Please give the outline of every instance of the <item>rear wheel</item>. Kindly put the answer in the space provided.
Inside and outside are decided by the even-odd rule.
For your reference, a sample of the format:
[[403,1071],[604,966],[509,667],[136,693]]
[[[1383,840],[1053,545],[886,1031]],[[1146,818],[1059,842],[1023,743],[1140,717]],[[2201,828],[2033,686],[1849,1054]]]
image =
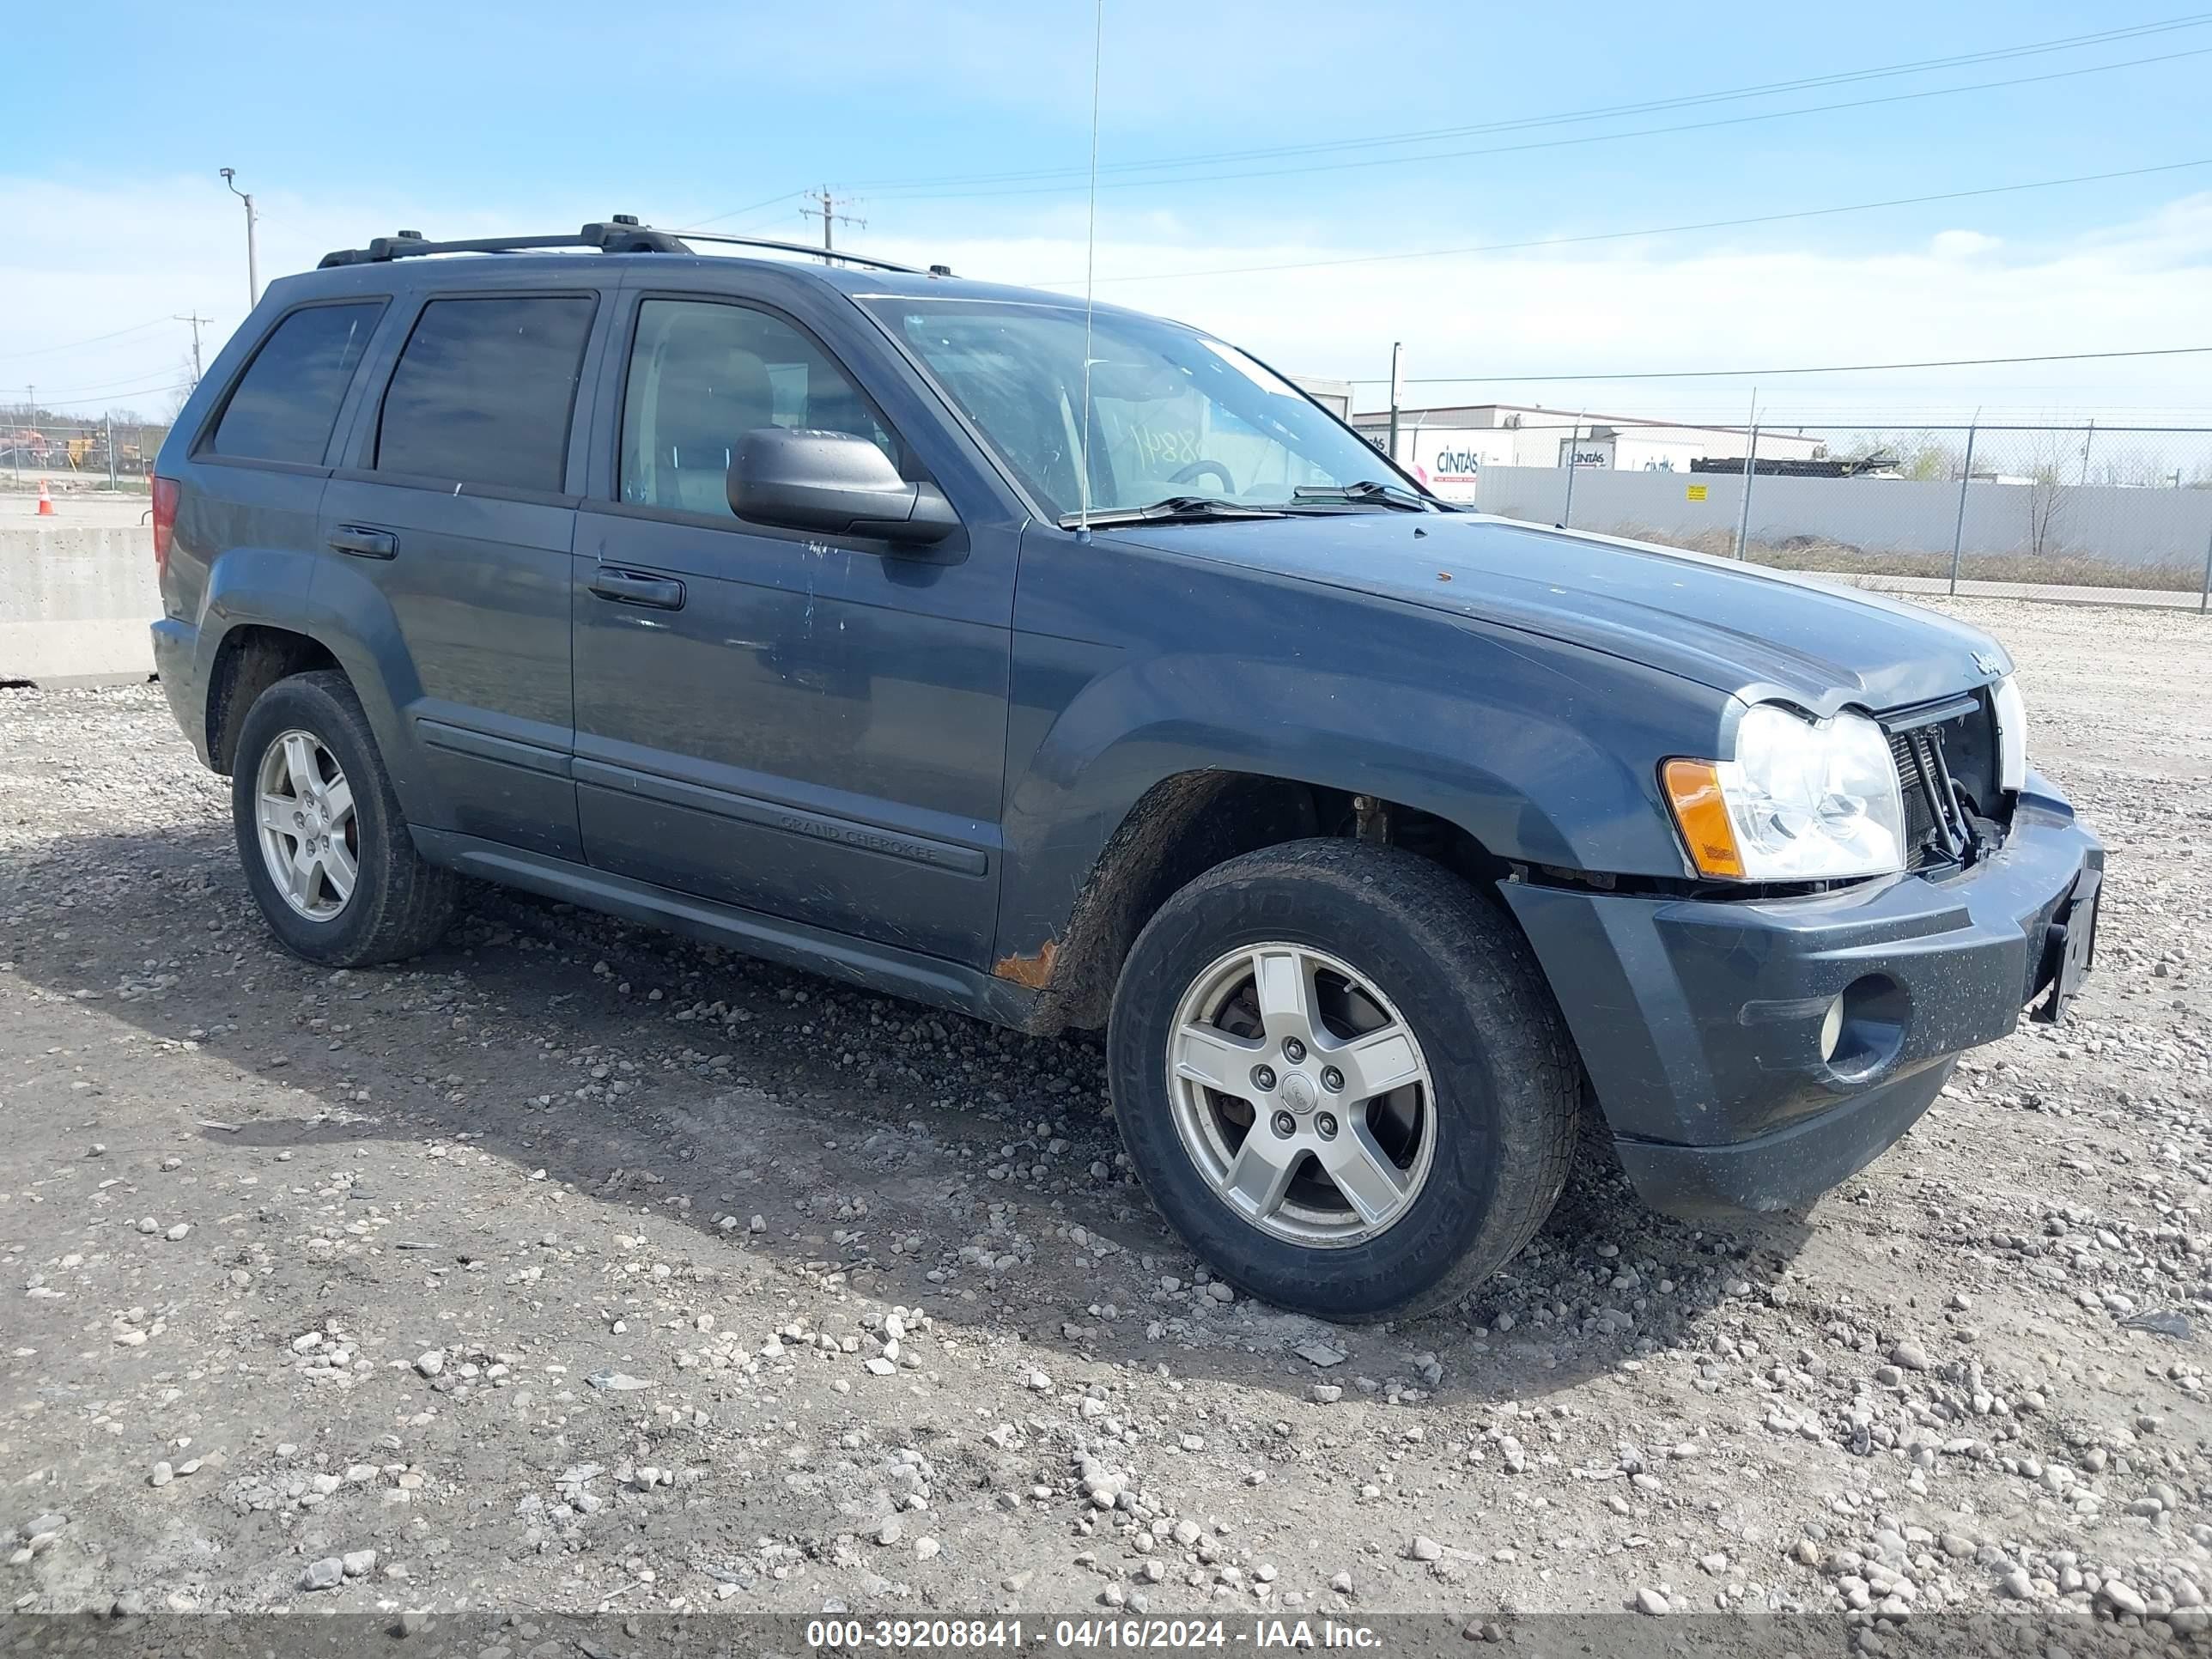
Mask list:
[[1223,1278],[1268,1300],[1324,1317],[1355,1321],[1414,1315],[1459,1297],[1512,1256],[1548,1215],[1572,1160],[1580,1076],[1548,991],[1518,933],[1458,878],[1407,853],[1338,840],[1264,849],[1217,867],[1176,894],[1139,938],[1119,982],[1109,1036],[1116,1115],[1137,1171],[1172,1224]]
[[262,693],[247,713],[240,732],[233,782],[234,823],[247,882],[269,925],[287,948],[308,960],[331,966],[366,966],[418,954],[442,939],[453,913],[456,878],[417,854],[358,698],[342,673],[319,671],[283,679]]

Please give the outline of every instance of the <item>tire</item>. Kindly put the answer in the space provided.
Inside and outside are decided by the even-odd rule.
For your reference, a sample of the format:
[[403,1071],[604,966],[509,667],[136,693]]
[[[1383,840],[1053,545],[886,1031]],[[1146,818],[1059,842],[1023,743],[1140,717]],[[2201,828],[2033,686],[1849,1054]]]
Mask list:
[[[418,855],[359,700],[342,672],[319,671],[288,678],[266,689],[252,705],[241,726],[232,782],[236,838],[248,885],[272,932],[289,951],[329,967],[362,967],[404,959],[432,948],[444,937],[454,914],[457,877]],[[267,797],[292,872],[314,866],[289,898],[272,866],[278,854],[264,853],[262,811]],[[331,852],[300,853],[307,844]],[[304,754],[313,777],[298,762]]]
[[[1417,1316],[1458,1300],[1510,1259],[1541,1226],[1564,1188],[1577,1145],[1581,1071],[1542,973],[1514,927],[1451,872],[1401,849],[1318,839],[1263,849],[1214,867],[1174,895],[1137,938],[1117,983],[1108,1035],[1110,1085],[1124,1144],[1144,1185],[1170,1223],[1214,1273],[1245,1291],[1297,1312],[1349,1323]],[[1362,1084],[1413,1077],[1362,1106]],[[1243,1097],[1193,1080],[1203,1075],[1239,1084]],[[1285,1046],[1280,1034],[1302,1030],[1315,1040]],[[1261,1012],[1263,973],[1270,988],[1274,1012]],[[1267,1066],[1272,1091],[1243,1066]]]

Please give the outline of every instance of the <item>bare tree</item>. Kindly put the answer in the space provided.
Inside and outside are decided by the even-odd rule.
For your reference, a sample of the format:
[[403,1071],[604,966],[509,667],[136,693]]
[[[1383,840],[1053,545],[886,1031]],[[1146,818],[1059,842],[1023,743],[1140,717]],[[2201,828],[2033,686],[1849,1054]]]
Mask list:
[[169,390],[165,398],[165,423],[173,424],[182,410],[196,384],[192,358],[188,353],[179,357],[176,382]]
[[2062,480],[2078,461],[2078,451],[2071,447],[2069,434],[2058,430],[2044,430],[2036,434],[2027,470],[2027,501],[2029,518],[2028,552],[2037,557],[2060,550],[2068,495]]

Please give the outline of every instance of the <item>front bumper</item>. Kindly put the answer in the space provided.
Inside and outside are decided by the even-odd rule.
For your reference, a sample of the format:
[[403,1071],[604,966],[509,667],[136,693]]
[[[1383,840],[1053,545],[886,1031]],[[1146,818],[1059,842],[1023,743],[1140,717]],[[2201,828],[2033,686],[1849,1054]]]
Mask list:
[[[1629,1176],[1653,1208],[1695,1218],[1799,1206],[1859,1170],[1904,1133],[1936,1098],[1959,1053],[2012,1033],[2025,1005],[2053,988],[2071,920],[2077,964],[2105,851],[2052,785],[2031,774],[2003,848],[1946,880],[1909,875],[1805,898],[1733,901],[1656,899],[1510,884],[1504,888],[1560,1003]],[[1823,1027],[1838,996],[1845,1000],[1842,1032],[1830,1058],[1823,1058]]]

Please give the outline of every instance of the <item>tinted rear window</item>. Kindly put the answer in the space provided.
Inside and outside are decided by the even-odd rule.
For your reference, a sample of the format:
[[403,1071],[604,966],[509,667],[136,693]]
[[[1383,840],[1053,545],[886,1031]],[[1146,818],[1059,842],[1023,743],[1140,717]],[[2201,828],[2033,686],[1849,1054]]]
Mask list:
[[341,402],[384,307],[380,301],[312,307],[287,315],[262,345],[230,398],[210,446],[214,453],[226,456],[320,465]]
[[571,412],[596,301],[589,296],[544,296],[437,301],[425,306],[392,375],[381,415],[374,465],[378,470],[446,480],[555,492],[562,488]]

